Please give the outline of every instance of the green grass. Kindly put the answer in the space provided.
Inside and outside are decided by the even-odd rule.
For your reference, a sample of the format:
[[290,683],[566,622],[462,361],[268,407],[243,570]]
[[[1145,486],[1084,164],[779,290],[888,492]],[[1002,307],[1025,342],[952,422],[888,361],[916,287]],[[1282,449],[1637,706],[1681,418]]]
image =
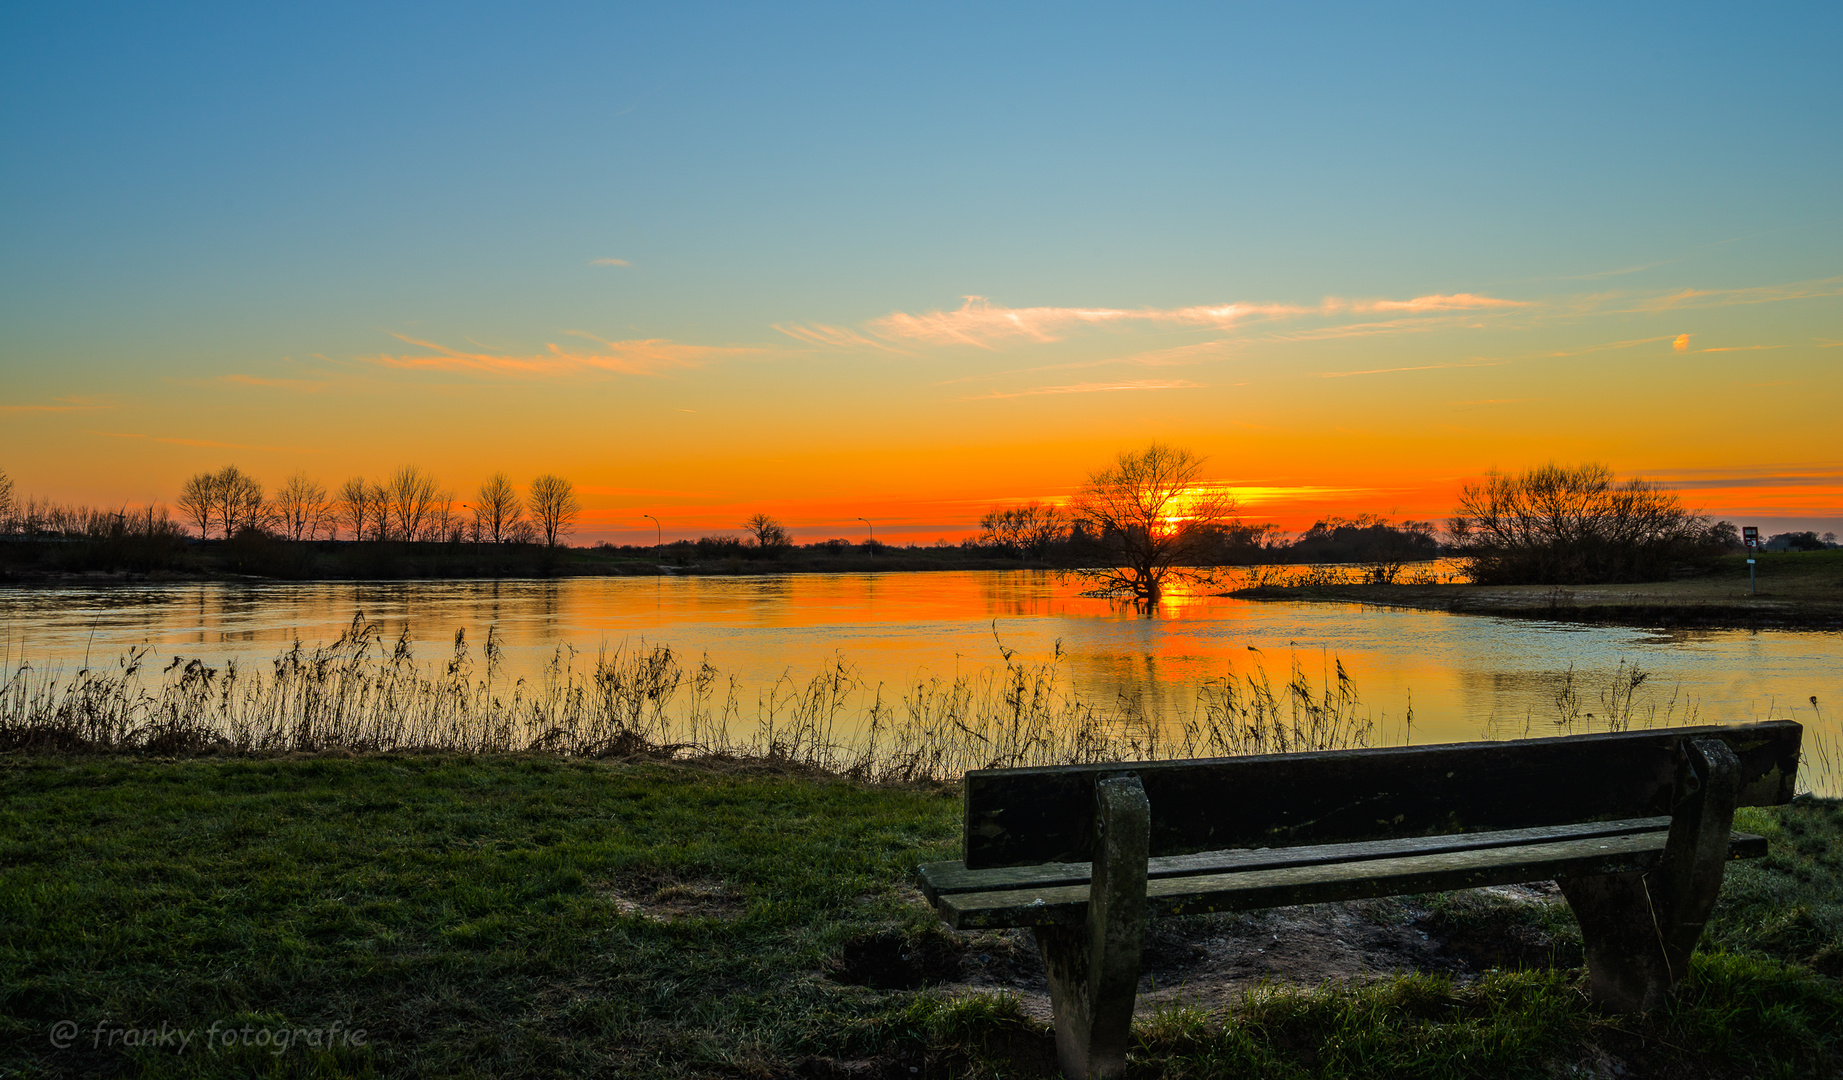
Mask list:
[[[875,787],[817,775],[735,765],[631,764],[534,757],[384,756],[168,761],[123,757],[10,757],[0,764],[0,1076],[740,1076],[825,1075],[833,1062],[871,1062],[879,1076],[1044,1075],[1050,1038],[1006,997],[850,986],[832,977],[849,942],[882,931],[919,944],[944,935],[907,883],[913,865],[956,849],[960,799],[954,786]],[[1770,835],[1773,857],[1732,869],[1724,900],[1677,1005],[1646,1018],[1603,1018],[1586,1006],[1579,971],[1549,968],[1495,973],[1466,986],[1431,977],[1250,994],[1226,1026],[1174,1009],[1141,1024],[1135,1075],[1549,1077],[1615,1057],[1643,1075],[1800,1076],[1839,1074],[1843,995],[1836,978],[1843,937],[1843,805],[1822,802],[1748,815],[1745,826]],[[201,1047],[205,1028],[323,1030],[364,1029],[365,1044]],[[121,1046],[123,1029],[198,1029],[189,1049]],[[75,1022],[68,1049],[51,1046],[53,1024]]]

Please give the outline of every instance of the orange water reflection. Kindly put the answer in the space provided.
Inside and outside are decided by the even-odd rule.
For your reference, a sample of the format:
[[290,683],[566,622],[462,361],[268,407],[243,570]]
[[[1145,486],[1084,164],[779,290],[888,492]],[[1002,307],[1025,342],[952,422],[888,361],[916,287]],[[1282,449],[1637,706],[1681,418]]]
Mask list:
[[1556,733],[1571,695],[1576,728],[1605,721],[1608,691],[1635,666],[1646,675],[1626,711],[1636,723],[1722,722],[1777,717],[1799,720],[1838,747],[1835,702],[1843,701],[1837,634],[1814,632],[1659,632],[1371,609],[1355,605],[1243,603],[1198,587],[1174,587],[1151,618],[1116,600],[1084,595],[1081,581],[1023,571],[683,578],[231,585],[223,583],[100,589],[15,589],[0,591],[0,647],[10,667],[21,659],[70,670],[146,642],[156,669],[177,655],[261,665],[292,642],[330,642],[359,614],[378,623],[388,640],[407,633],[419,660],[431,664],[449,657],[459,630],[475,658],[489,628],[503,645],[510,673],[533,674],[560,651],[590,660],[598,650],[667,643],[694,665],[700,656],[737,682],[745,706],[779,683],[799,683],[841,661],[861,680],[861,709],[880,693],[890,702],[915,683],[997,671],[1004,648],[1022,663],[1053,664],[1069,689],[1105,709],[1175,723],[1197,710],[1198,690],[1210,680],[1264,673],[1278,687],[1296,667],[1317,687],[1327,683],[1340,662],[1356,685],[1376,743],[1427,742]]

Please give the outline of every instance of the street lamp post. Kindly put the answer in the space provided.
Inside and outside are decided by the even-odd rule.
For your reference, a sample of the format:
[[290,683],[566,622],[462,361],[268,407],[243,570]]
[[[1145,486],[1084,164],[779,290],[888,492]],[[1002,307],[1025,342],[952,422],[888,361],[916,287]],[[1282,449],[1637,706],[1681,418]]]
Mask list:
[[656,539],[655,554],[656,562],[662,562],[661,545],[662,547],[662,529],[657,518],[649,513],[642,515],[648,518],[654,520],[656,527]]
[[874,561],[875,546],[874,533],[874,525],[866,518],[860,516],[858,519],[865,522],[869,531],[869,538],[868,547],[870,560]]

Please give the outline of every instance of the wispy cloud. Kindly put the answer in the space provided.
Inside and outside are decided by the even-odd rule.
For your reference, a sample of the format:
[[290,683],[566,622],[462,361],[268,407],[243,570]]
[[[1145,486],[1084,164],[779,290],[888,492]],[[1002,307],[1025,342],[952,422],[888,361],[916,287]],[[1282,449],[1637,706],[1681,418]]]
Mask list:
[[997,342],[1013,339],[1052,343],[1075,328],[1130,324],[1227,327],[1252,317],[1300,314],[1309,309],[1277,304],[1225,304],[1166,309],[1129,309],[1058,307],[1013,308],[993,305],[985,297],[969,296],[958,309],[917,314],[897,312],[869,321],[868,327],[879,336],[932,344],[959,344],[990,348]]
[[971,396],[970,400],[1063,394],[1203,388],[1204,384],[1183,380],[1138,380],[1122,382],[1098,382],[1056,386],[1047,386],[1009,392],[996,392]]
[[1821,468],[1808,470],[1782,469],[1759,472],[1727,472],[1716,470],[1667,470],[1647,475],[1654,479],[1662,480],[1674,487],[1693,489],[1710,489],[1768,487],[1806,487],[1843,488],[1843,469]]
[[[1427,295],[1404,300],[1385,299],[1354,301],[1329,297],[1315,305],[1240,302],[1167,308],[1119,308],[1047,306],[1017,308],[995,304],[983,296],[967,296],[959,308],[917,313],[898,311],[864,322],[862,331],[823,324],[777,324],[776,329],[809,344],[844,347],[874,345],[881,341],[900,341],[926,345],[959,345],[990,349],[1012,341],[1046,343],[1058,341],[1079,330],[1131,326],[1228,330],[1253,320],[1391,313],[1412,316],[1501,311],[1535,306],[1528,302],[1464,293]],[[1383,330],[1400,324],[1382,324],[1371,329]]]
[[1298,485],[1269,485],[1230,483],[1222,486],[1245,504],[1288,501],[1320,498],[1331,495],[1353,495],[1377,490],[1369,488]]
[[1271,330],[1262,335],[1265,340],[1280,342],[1320,341],[1397,334],[1430,332],[1458,325],[1478,325],[1475,316],[1460,316],[1428,314],[1389,320],[1353,323],[1288,330]]
[[1548,359],[1565,358],[1607,351],[1624,349],[1671,339],[1667,334],[1639,339],[1628,339],[1585,346],[1564,350],[1554,350],[1531,354],[1518,359]]
[[266,377],[237,373],[222,376],[221,381],[235,385],[283,389],[299,392],[316,392],[332,385],[332,381],[323,379],[283,378]]
[[591,261],[590,265],[599,266],[629,267],[632,265],[628,260],[617,258],[598,258]]
[[1508,360],[1494,360],[1496,361],[1459,362],[1335,372],[1318,372],[1314,374],[1322,378],[1336,378],[1443,369],[1488,367],[1508,365],[1514,361]]
[[100,402],[88,398],[67,397],[55,399],[53,404],[0,405],[0,413],[63,413],[104,410],[118,407],[113,404]]
[[722,491],[663,489],[591,485],[577,485],[575,490],[585,494],[625,496],[641,496],[671,498],[722,498],[734,496],[736,492]]
[[1763,351],[1781,349],[1791,347],[1787,345],[1754,345],[1748,346],[1709,347],[1697,350],[1704,353],[1719,353],[1741,351]]
[[1576,279],[1581,280],[1588,280],[1627,275],[1676,263],[1683,259],[1671,259],[1611,270],[1578,275]]
[[190,447],[299,453],[317,452],[310,448],[236,443],[188,438],[152,436],[146,434],[103,431],[93,431],[89,433],[114,438],[142,440],[164,444]]
[[372,358],[375,363],[394,368],[425,371],[466,372],[516,377],[555,377],[586,374],[658,375],[673,369],[695,367],[712,360],[760,353],[759,349],[692,345],[661,339],[610,341],[579,332],[570,333],[594,342],[599,348],[577,351],[552,343],[540,354],[520,355],[463,350],[398,334],[391,335],[429,352],[421,354],[385,354]]
[[968,382],[986,382],[1018,375],[1038,374],[1050,371],[1082,370],[1108,366],[1165,367],[1196,363],[1217,356],[1236,343],[1228,340],[1214,340],[1194,344],[1122,356],[981,372],[937,381],[935,385],[949,385]]
[[1415,313],[1466,310],[1518,308],[1535,306],[1529,302],[1481,296],[1468,293],[1443,295],[1430,295],[1404,300],[1379,300],[1350,304],[1350,310],[1358,312],[1400,312]]
[[1684,289],[1638,302],[1635,310],[1651,312],[1669,310],[1749,304],[1773,303],[1794,300],[1843,296],[1843,276],[1775,285],[1733,289]]
[[776,323],[772,328],[806,344],[833,347],[869,347],[908,354],[907,350],[897,348],[884,341],[874,339],[852,329],[824,324],[787,325]]

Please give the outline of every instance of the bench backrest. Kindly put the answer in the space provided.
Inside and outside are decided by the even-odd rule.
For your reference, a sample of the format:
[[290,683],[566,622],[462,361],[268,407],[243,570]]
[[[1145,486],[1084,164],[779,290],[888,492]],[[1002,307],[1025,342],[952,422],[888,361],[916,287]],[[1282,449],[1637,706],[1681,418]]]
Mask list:
[[965,865],[970,869],[1090,860],[1097,779],[1135,774],[1144,786],[1151,808],[1151,856],[1219,849],[1347,842],[1667,815],[1689,789],[1684,740],[1716,737],[1731,746],[1742,766],[1737,806],[1777,805],[1792,799],[1802,728],[1795,721],[1772,721],[1742,725],[1676,728],[1538,739],[1173,761],[1136,762],[975,771],[965,776]]

